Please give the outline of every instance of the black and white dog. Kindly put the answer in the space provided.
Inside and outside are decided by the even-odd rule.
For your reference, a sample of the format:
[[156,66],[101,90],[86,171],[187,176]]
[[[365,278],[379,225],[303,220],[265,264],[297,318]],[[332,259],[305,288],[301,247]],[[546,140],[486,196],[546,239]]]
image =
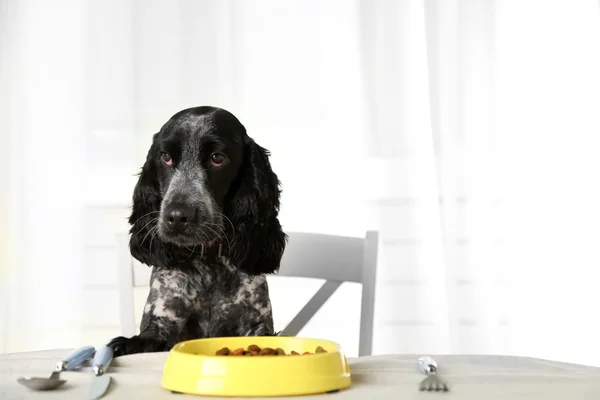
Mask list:
[[274,335],[273,318],[265,274],[278,270],[287,239],[278,220],[280,190],[278,178],[271,168],[267,151],[254,142],[238,119],[228,111],[212,107],[198,107],[184,110],[174,115],[155,135],[133,195],[133,207],[129,222],[131,226],[130,249],[133,257],[152,268],[149,294],[144,311],[139,335],[130,338],[118,337],[109,342],[116,356],[144,352],[167,351],[177,342],[194,338]]

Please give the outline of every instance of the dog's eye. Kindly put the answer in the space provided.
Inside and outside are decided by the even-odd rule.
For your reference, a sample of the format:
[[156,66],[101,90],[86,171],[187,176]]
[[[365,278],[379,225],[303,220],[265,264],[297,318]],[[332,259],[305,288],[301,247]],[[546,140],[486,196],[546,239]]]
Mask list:
[[161,158],[164,163],[169,166],[172,166],[173,162],[172,158],[171,157],[168,153],[164,152],[162,153],[161,154]]
[[226,156],[224,154],[220,153],[213,153],[211,156],[211,165],[215,167],[219,167],[225,165],[228,160]]

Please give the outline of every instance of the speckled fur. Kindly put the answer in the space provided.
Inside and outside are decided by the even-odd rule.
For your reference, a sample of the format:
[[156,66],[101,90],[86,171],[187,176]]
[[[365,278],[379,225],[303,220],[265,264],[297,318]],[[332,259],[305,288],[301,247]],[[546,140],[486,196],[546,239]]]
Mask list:
[[[251,276],[234,268],[225,258],[221,258],[218,263],[211,266],[199,262],[195,263],[194,268],[187,273],[170,270],[159,270],[153,271],[148,299],[141,324],[141,332],[148,332],[156,328],[156,336],[166,339],[177,335],[179,340],[207,337],[271,335],[273,331],[272,313],[266,277],[263,275]],[[226,282],[225,286],[219,282]]]
[[[152,267],[150,286],[139,334],[129,338],[119,336],[108,342],[117,356],[145,352],[166,351],[179,341],[198,338],[234,336],[256,336],[275,335],[266,275],[278,270],[287,237],[283,232],[277,218],[279,206],[279,182],[268,161],[268,152],[247,136],[245,129],[233,115],[224,110],[212,107],[198,107],[179,112],[170,119],[153,138],[153,142],[134,192],[132,213],[129,220],[131,225],[130,250],[135,259]],[[174,204],[184,204],[195,209],[195,217],[183,231],[170,232],[164,209]],[[225,167],[211,167],[209,160],[213,150],[227,155],[230,161]],[[199,247],[216,241],[222,242],[223,255],[212,254],[207,258]],[[173,165],[166,166],[160,157],[165,151],[172,155]]]

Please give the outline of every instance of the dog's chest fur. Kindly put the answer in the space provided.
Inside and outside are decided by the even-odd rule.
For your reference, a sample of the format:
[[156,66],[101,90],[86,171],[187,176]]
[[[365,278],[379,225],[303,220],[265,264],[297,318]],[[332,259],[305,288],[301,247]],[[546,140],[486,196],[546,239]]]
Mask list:
[[149,295],[141,325],[141,330],[153,320],[161,324],[183,324],[184,328],[180,333],[176,340],[185,340],[197,338],[258,335],[273,335],[272,311],[269,296],[267,281],[264,275],[251,276],[233,267],[224,256],[209,264],[199,260],[192,262],[190,268],[176,269],[153,268]]

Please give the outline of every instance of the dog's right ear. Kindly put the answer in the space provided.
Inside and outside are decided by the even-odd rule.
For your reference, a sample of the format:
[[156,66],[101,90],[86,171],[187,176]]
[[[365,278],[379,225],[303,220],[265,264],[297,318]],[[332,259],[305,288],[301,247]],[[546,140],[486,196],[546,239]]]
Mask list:
[[148,153],[133,194],[133,203],[132,212],[129,218],[129,222],[131,226],[130,233],[131,235],[129,244],[131,255],[142,263],[151,266],[165,266],[170,264],[169,258],[161,246],[158,236],[157,226],[162,198],[158,180],[158,168],[157,164],[158,156],[158,148],[156,142],[158,133],[153,136],[153,143]]

